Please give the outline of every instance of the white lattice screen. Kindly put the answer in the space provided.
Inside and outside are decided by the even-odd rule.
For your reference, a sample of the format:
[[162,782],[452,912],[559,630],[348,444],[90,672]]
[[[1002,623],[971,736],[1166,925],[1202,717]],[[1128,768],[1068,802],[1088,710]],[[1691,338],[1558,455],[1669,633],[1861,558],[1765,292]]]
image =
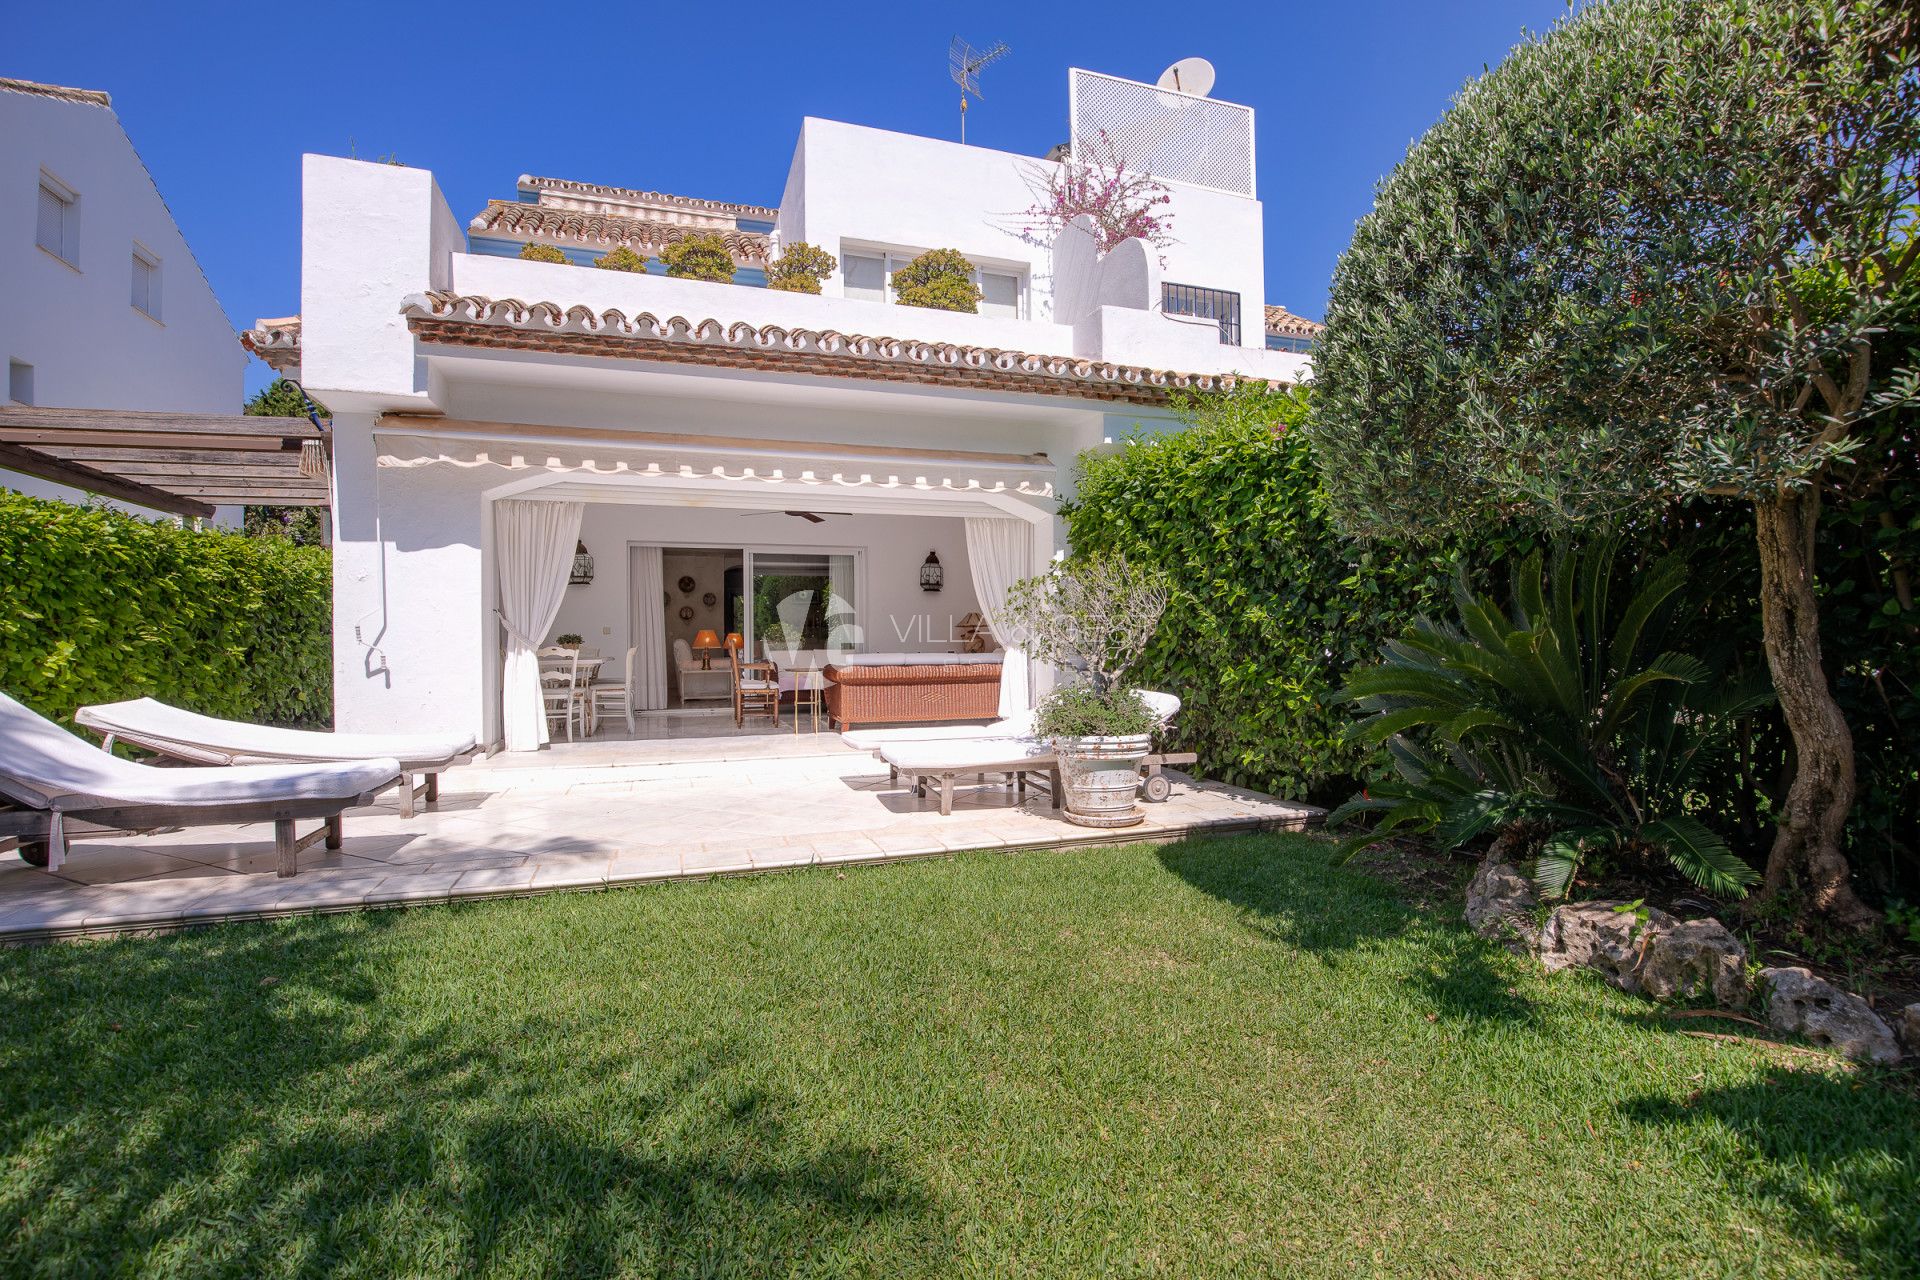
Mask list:
[[1082,162],[1096,157],[1102,131],[1128,168],[1250,197],[1255,195],[1253,112],[1249,107],[1188,94],[1074,68],[1070,73],[1070,105],[1073,155]]

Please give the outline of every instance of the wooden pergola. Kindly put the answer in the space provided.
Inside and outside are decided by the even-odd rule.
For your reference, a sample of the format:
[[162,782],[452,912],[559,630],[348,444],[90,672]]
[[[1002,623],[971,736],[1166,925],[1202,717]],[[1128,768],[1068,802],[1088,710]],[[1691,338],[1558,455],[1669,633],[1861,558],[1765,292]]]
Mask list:
[[0,405],[0,467],[121,501],[185,517],[210,518],[218,505],[325,506],[330,501],[325,462],[328,435],[307,418],[39,407]]

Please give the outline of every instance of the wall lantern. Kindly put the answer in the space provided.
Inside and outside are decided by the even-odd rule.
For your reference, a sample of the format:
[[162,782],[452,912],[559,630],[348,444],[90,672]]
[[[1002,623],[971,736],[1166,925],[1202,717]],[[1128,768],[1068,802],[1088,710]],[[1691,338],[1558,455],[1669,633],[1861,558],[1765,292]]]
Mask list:
[[939,592],[943,585],[943,569],[935,552],[930,551],[920,570],[919,578],[922,589],[929,592]]
[[594,575],[594,560],[582,542],[577,542],[568,585],[586,585],[592,582]]

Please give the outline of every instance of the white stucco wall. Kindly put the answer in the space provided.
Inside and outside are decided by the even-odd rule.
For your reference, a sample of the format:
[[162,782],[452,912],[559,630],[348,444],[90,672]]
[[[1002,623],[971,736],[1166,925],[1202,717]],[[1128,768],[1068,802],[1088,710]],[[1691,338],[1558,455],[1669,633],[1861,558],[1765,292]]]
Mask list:
[[[1055,166],[1037,158],[809,117],[804,120],[779,224],[783,238],[802,238],[840,256],[847,241],[894,248],[955,248],[981,264],[1018,264],[1030,272],[1032,318],[1054,319],[1050,251],[1022,238],[1022,212],[1036,202],[1035,185]],[[1239,292],[1243,310],[1243,345],[1258,348],[1265,343],[1259,320],[1264,304],[1263,212],[1260,201],[1170,182],[1172,229],[1178,242],[1165,249],[1162,276],[1167,281]],[[836,275],[826,288],[837,293],[841,281]],[[798,206],[790,213],[787,204],[798,191]]]
[[[0,318],[0,356],[33,366],[33,403],[61,407],[236,413],[242,408],[245,352],[145,166],[111,108],[0,89]],[[73,263],[61,260],[35,244],[40,177],[43,170],[78,196],[79,230]],[[158,320],[132,306],[132,259],[136,243],[161,264]],[[0,484],[19,491],[83,501],[83,494],[31,478],[0,472]]]

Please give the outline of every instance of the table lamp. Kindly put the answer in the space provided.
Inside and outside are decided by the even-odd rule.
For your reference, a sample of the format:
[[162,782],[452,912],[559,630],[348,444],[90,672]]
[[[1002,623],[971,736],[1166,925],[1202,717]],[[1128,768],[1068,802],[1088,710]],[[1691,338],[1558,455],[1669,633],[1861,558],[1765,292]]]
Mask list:
[[720,638],[713,629],[700,629],[692,640],[692,647],[702,651],[702,669],[711,669],[711,651],[721,647]]
[[724,648],[736,651],[743,649],[744,643],[742,635],[736,632],[728,632],[724,640]]

